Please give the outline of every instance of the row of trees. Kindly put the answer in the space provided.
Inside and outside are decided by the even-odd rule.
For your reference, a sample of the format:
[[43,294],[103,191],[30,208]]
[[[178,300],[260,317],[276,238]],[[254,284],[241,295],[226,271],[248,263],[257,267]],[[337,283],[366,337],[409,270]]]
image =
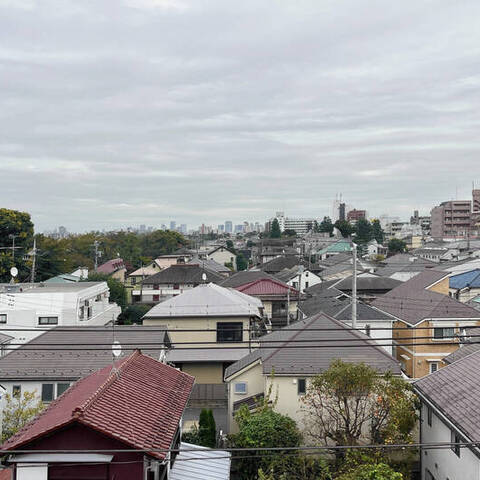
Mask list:
[[[144,234],[123,231],[117,232],[93,232],[70,236],[66,238],[56,239],[40,234],[35,235],[38,250],[36,272],[36,280],[41,281],[58,274],[70,272],[79,266],[94,267],[94,242],[99,242],[99,250],[103,253],[100,261],[120,257],[128,264],[136,268],[163,254],[169,254],[189,243],[179,232],[158,230]],[[10,279],[9,269],[15,265],[19,270],[19,278],[22,282],[28,279],[31,271],[31,258],[29,254],[33,246],[34,226],[28,213],[5,209],[0,209],[0,281],[6,282]],[[11,249],[15,240],[15,250]]]
[[314,378],[303,399],[302,411],[304,420],[303,432],[291,418],[275,411],[276,399],[271,400],[271,390],[254,413],[246,407],[241,407],[235,417],[240,432],[229,437],[232,447],[249,448],[277,447],[275,451],[252,450],[247,453],[243,451],[233,458],[234,468],[240,478],[265,480],[282,479],[307,480],[401,480],[408,471],[413,459],[405,456],[401,459],[379,449],[359,449],[331,450],[335,455],[320,455],[320,451],[314,452],[305,452],[293,449],[303,444],[323,446],[359,446],[364,442],[381,445],[412,442],[412,431],[417,421],[418,401],[409,384],[402,379],[391,375],[379,376],[377,371],[364,364],[349,364],[339,360],[332,363],[329,369]]

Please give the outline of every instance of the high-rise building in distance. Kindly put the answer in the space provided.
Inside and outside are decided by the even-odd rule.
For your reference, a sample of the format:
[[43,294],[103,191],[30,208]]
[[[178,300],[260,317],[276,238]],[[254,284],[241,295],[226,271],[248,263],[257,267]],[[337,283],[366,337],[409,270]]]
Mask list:
[[225,221],[225,233],[232,233],[233,231],[233,225],[232,221]]

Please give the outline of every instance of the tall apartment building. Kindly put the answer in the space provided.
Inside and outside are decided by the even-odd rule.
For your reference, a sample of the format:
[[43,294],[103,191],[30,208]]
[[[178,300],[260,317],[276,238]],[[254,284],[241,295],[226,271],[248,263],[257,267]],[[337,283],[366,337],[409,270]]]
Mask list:
[[225,221],[225,233],[230,233],[230,235],[233,231],[233,225],[232,221]]
[[278,221],[280,228],[282,232],[286,230],[294,230],[297,234],[302,235],[312,230],[316,219],[310,218],[293,218],[285,217],[284,212],[277,212],[275,217]]
[[431,236],[436,239],[449,238],[465,238],[470,234],[472,219],[472,202],[469,200],[453,200],[442,203],[431,210]]

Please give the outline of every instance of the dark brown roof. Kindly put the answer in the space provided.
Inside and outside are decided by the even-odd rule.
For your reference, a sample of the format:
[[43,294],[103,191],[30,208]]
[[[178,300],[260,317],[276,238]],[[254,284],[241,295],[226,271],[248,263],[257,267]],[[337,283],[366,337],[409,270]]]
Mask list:
[[[144,280],[143,284],[187,284],[191,283],[195,284],[206,283],[221,283],[225,278],[225,277],[211,270],[202,267],[197,264],[175,264],[151,276]],[[207,278],[204,281],[202,277],[205,272]]]
[[442,319],[454,318],[475,319],[480,319],[480,312],[446,295],[427,290],[428,287],[436,283],[448,275],[448,273],[434,270],[426,270],[409,280],[403,283],[376,300],[371,304],[374,306],[389,313],[411,325],[415,325],[425,319],[435,318]]
[[243,358],[226,369],[225,378],[230,376],[261,358],[262,362],[263,373],[268,375],[274,370],[276,374],[297,375],[314,375],[328,369],[333,360],[341,359],[345,362],[354,363],[364,362],[374,368],[380,373],[392,372],[397,375],[401,373],[400,367],[397,361],[369,337],[357,330],[349,329],[344,323],[325,314],[321,313],[303,320],[298,321],[282,329],[260,338],[259,353],[252,352],[244,362]]
[[415,389],[436,407],[472,441],[480,441],[480,368],[480,351],[477,351],[415,382]]
[[[167,326],[130,326],[115,326],[115,332],[106,332],[104,327],[83,327],[82,329],[73,327],[56,327],[46,332],[0,358],[0,380],[48,380],[65,379],[73,381],[83,377],[111,363],[112,359],[112,351],[111,347],[114,339],[122,345],[122,358],[136,349],[140,349],[146,354],[158,360],[160,353],[159,348],[168,342]],[[66,350],[55,350],[48,348],[59,344]],[[88,350],[88,346],[95,350]]]
[[274,279],[274,277],[262,271],[256,270],[248,270],[244,271],[241,271],[233,275],[228,278],[223,280],[220,285],[224,287],[231,287],[233,288],[250,283],[259,279],[264,278]]
[[289,269],[295,266],[299,265],[308,266],[308,263],[300,259],[294,255],[289,255],[287,256],[281,256],[273,259],[265,263],[261,264],[259,268],[263,271],[269,273],[277,273],[287,268]]

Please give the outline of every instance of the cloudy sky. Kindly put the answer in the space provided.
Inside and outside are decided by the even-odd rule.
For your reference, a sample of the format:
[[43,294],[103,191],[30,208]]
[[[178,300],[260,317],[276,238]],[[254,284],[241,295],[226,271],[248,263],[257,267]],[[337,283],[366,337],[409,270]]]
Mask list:
[[366,209],[372,217],[386,212],[408,218],[415,207],[426,214],[434,204],[457,196],[469,198],[473,179],[480,184],[480,1],[418,0],[407,1],[343,0],[217,0],[0,0],[0,206],[30,211],[39,231],[64,224],[71,232],[143,224],[158,226],[173,219],[190,227],[231,221],[264,221],[278,209],[290,216],[321,216],[330,214],[334,197],[340,191],[349,204]]

